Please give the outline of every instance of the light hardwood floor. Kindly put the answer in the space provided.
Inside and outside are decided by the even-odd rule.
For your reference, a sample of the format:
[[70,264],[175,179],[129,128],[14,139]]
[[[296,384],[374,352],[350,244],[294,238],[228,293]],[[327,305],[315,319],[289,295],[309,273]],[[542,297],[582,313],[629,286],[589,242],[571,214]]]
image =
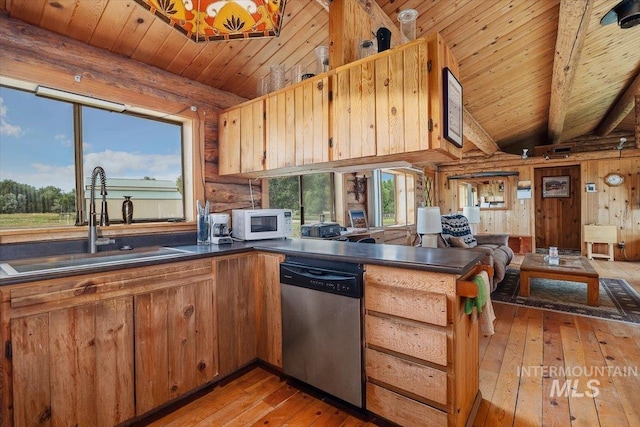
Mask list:
[[[497,426],[640,426],[640,355],[640,325],[609,321],[503,304],[494,303],[497,318],[495,336],[480,338],[480,384],[483,400],[474,425],[490,427]],[[597,261],[591,262],[601,277],[625,279],[640,293],[640,263]],[[567,380],[571,381],[571,390],[558,394],[559,388],[565,385]],[[511,266],[518,267],[524,257],[518,256]]]
[[[483,399],[473,426],[594,426],[631,427],[640,426],[640,377],[634,374],[640,373],[640,326],[503,304],[494,303],[497,318],[495,335],[482,337],[480,343],[480,387]],[[163,417],[154,421],[151,426],[366,426],[383,425],[380,421],[359,416],[331,405],[328,400],[315,397],[295,388],[272,373],[258,367]],[[592,263],[601,277],[624,278],[640,293],[640,263],[598,261]],[[517,256],[511,267],[518,268],[524,257]],[[567,380],[571,381],[569,389],[563,387]]]
[[340,409],[327,398],[316,394],[312,395],[297,388],[273,373],[261,367],[255,368],[226,384],[219,386],[204,396],[152,422],[143,422],[139,425],[183,427],[190,426],[242,427],[255,426],[267,426],[271,427],[286,426],[362,427],[380,425],[373,422],[373,417],[368,417],[347,408]]

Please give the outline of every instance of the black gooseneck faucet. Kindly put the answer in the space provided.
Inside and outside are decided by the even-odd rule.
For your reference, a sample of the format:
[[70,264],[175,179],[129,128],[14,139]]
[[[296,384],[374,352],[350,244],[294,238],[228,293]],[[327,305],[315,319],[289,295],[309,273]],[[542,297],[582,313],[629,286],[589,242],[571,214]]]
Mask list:
[[99,226],[108,226],[109,222],[106,197],[107,193],[106,188],[106,175],[104,169],[98,166],[93,169],[91,180],[90,195],[89,218],[88,250],[91,255],[97,253],[97,246],[116,242],[112,239],[104,238],[97,238],[97,231],[95,197],[96,176],[100,175],[100,186],[102,198],[100,217]]

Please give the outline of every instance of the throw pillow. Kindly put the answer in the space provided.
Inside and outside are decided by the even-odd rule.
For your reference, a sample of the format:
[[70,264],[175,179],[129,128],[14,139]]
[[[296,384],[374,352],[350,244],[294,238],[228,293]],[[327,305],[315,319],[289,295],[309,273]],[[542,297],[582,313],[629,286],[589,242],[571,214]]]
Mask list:
[[451,237],[450,236],[449,241],[453,247],[464,248],[469,248],[470,246],[466,243],[462,237]]

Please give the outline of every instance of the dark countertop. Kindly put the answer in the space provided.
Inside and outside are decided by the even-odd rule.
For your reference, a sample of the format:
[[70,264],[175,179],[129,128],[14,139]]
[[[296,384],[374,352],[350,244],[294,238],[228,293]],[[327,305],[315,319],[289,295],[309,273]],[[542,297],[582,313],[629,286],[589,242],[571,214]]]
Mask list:
[[176,254],[161,259],[129,261],[112,265],[88,265],[70,270],[23,274],[9,276],[0,271],[0,286],[99,272],[110,271],[180,261],[235,254],[257,250],[287,255],[304,256],[322,259],[368,264],[374,264],[460,275],[464,274],[483,258],[483,253],[478,251],[451,248],[445,249],[427,248],[390,245],[307,239],[288,239],[284,240],[270,240],[247,242],[236,242],[232,244],[202,246],[192,245],[172,247],[179,250]]
[[468,271],[484,257],[483,252],[464,249],[449,248],[445,249],[414,247],[397,245],[375,244],[307,239],[289,239],[287,240],[255,243],[255,249],[270,252],[281,253],[287,255],[306,256],[323,259],[358,263],[383,265],[461,275]]

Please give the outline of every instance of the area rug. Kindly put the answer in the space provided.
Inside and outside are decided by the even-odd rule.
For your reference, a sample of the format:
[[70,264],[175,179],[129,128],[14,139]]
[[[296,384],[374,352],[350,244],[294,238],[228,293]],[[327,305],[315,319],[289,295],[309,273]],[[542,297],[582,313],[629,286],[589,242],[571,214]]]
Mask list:
[[586,284],[578,282],[531,278],[530,289],[530,297],[523,297],[519,296],[520,286],[520,271],[515,269],[508,269],[505,278],[491,295],[491,300],[516,305],[520,305],[579,315],[640,324],[640,295],[623,279],[600,278],[600,306],[593,307],[586,304],[587,288]]

